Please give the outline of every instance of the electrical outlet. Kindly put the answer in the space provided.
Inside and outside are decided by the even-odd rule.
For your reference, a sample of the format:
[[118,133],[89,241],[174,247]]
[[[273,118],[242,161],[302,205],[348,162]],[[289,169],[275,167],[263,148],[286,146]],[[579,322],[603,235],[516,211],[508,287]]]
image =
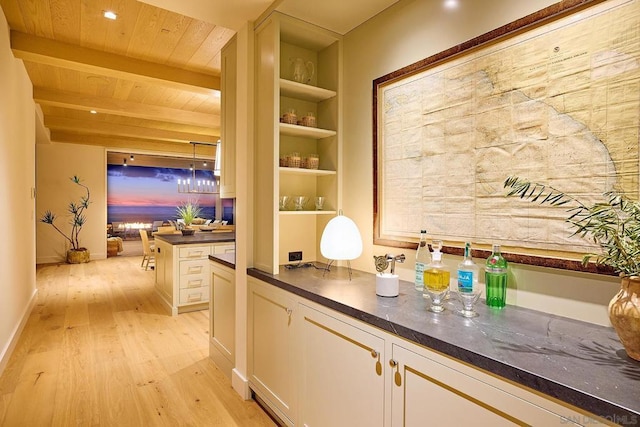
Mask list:
[[289,262],[300,261],[302,261],[302,251],[297,251],[293,252],[289,252]]

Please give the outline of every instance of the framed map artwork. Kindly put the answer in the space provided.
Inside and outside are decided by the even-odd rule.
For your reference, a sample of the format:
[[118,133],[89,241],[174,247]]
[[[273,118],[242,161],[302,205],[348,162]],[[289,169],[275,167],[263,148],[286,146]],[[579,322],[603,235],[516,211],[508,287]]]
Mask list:
[[445,240],[446,252],[459,254],[467,241],[480,250],[473,256],[485,256],[492,243],[501,244],[510,261],[573,269],[584,269],[579,262],[583,254],[597,249],[592,242],[572,235],[565,208],[543,206],[507,196],[502,184],[509,175],[547,184],[587,203],[601,200],[604,192],[615,189],[637,200],[639,192],[640,155],[639,144],[640,110],[640,0],[576,1],[561,2],[373,81],[374,188],[374,244],[415,248],[420,229],[426,229],[430,237]]

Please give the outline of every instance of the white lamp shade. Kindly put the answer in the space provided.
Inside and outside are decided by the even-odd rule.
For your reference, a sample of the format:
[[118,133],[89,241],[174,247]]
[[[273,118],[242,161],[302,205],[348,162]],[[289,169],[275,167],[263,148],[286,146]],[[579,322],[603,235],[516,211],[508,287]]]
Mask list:
[[320,243],[320,249],[322,256],[329,260],[351,260],[359,257],[362,253],[363,248],[361,235],[355,223],[349,218],[343,215],[338,215],[330,220],[326,226],[323,232]]

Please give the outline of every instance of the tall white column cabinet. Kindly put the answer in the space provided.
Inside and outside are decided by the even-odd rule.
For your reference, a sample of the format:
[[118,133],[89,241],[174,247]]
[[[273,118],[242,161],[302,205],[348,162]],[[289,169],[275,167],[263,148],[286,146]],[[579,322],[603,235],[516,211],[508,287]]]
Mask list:
[[236,112],[237,104],[237,36],[234,36],[223,48],[221,52],[221,108],[222,114],[221,139],[221,153],[220,198],[236,198],[236,181],[235,177],[236,161],[237,114]]
[[[302,251],[303,261],[321,261],[319,242],[324,226],[336,213],[340,206],[341,103],[342,47],[341,36],[329,31],[274,12],[255,31],[256,120],[255,159],[255,200],[256,211],[254,241],[254,267],[277,275],[279,265],[289,262],[289,252]],[[318,169],[280,165],[280,159],[295,152],[303,159],[313,154],[319,155]],[[303,116],[314,115],[317,123],[316,127],[281,122],[283,115],[291,109],[295,111],[299,122]],[[294,210],[292,201],[284,211],[279,209],[279,196],[304,196],[309,199],[303,210]],[[307,68],[310,80],[302,82],[294,80],[293,64],[296,59],[313,64]],[[314,200],[318,195],[326,198],[323,210],[315,210]]]

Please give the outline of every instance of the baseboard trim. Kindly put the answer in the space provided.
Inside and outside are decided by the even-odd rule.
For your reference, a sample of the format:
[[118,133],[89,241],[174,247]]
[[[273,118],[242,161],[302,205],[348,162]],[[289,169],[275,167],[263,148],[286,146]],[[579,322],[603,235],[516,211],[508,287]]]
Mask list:
[[233,389],[245,400],[250,400],[252,396],[251,397],[251,392],[248,381],[235,367],[231,373],[232,377],[231,380]]
[[0,354],[0,375],[2,375],[15,348],[22,332],[24,329],[37,299],[38,289],[35,289],[21,316],[20,320],[14,329],[8,342]]

